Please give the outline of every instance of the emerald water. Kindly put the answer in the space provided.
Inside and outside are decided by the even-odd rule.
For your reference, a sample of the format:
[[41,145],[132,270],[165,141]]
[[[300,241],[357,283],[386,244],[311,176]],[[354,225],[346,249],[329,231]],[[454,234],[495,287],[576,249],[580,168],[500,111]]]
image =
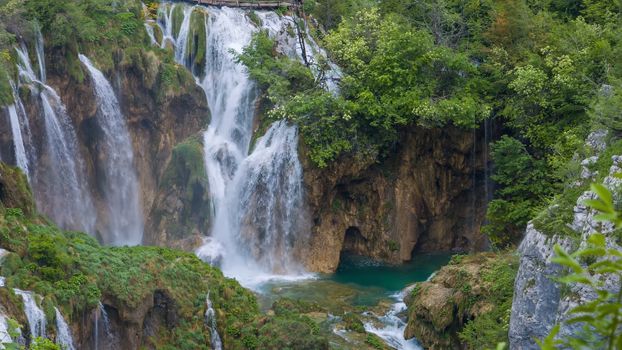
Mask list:
[[450,255],[444,254],[427,255],[416,255],[410,262],[400,265],[389,265],[377,262],[364,257],[348,255],[341,257],[340,265],[334,274],[320,274],[308,279],[292,281],[272,281],[261,285],[257,291],[263,309],[268,311],[275,300],[282,297],[316,303],[324,309],[326,313],[316,313],[312,316],[321,322],[323,328],[330,331],[333,336],[330,341],[334,348],[349,349],[367,349],[366,338],[359,333],[348,331],[341,322],[341,317],[346,313],[357,313],[364,324],[366,332],[374,334],[382,339],[390,348],[400,350],[422,350],[415,339],[405,340],[403,334],[406,323],[406,306],[403,300],[405,294],[404,289],[413,283],[427,280],[433,273],[449,262]]
[[374,307],[388,303],[392,300],[392,296],[411,284],[428,279],[432,274],[449,261],[451,255],[443,254],[424,254],[414,256],[411,261],[401,265],[389,265],[375,261],[365,257],[349,255],[342,256],[340,264],[336,272],[332,274],[319,274],[310,279],[293,281],[272,281],[261,286],[258,291],[262,305],[265,309],[269,308],[274,300],[280,297],[316,302],[333,312],[339,312],[355,307]]
[[424,281],[433,273],[448,262],[451,256],[443,254],[437,254],[431,255],[427,254],[425,255],[417,255],[411,261],[401,265],[388,265],[376,262],[365,257],[355,256],[343,256],[336,272],[328,277],[332,281],[339,283],[366,288],[378,288],[387,291],[398,291],[415,282]]

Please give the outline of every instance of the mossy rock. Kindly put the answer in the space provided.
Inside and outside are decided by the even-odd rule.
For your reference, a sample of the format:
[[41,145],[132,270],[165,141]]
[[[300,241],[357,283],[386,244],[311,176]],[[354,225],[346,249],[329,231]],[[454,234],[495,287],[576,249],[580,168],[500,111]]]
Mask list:
[[161,45],[164,35],[160,27],[161,26],[153,25],[153,30],[154,36],[158,45]]
[[7,165],[7,164],[0,162],[0,208],[6,209],[11,208],[19,208],[24,215],[30,216],[34,214],[35,210],[34,200],[28,184],[28,181],[26,177],[19,168]]
[[188,139],[174,147],[171,159],[168,164],[159,187],[157,203],[152,213],[153,226],[156,230],[166,232],[168,239],[178,240],[186,237],[209,226],[210,214],[210,203],[208,179],[205,171],[204,162],[203,146],[199,134]]
[[346,330],[353,331],[359,333],[365,333],[365,328],[363,323],[358,315],[354,313],[350,312],[345,314],[344,315],[342,319]]
[[196,75],[201,75],[204,73],[206,48],[206,30],[207,10],[200,7],[191,12],[189,34],[187,40],[187,49],[186,56],[184,59],[186,63]]
[[184,18],[184,6],[174,6],[173,11],[171,18],[172,22],[172,27],[173,37],[177,37],[180,31]]

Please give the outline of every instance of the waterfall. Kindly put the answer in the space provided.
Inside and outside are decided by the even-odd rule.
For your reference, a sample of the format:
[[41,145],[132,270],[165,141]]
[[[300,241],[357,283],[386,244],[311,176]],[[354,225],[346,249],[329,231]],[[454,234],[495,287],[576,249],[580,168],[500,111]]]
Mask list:
[[302,168],[297,155],[298,136],[297,129],[283,121],[278,121],[273,124],[263,137],[259,139],[252,153],[244,159],[231,185],[232,191],[230,198],[232,202],[228,204],[234,217],[229,220],[240,225],[233,231],[238,233],[235,241],[244,242],[243,246],[248,248],[259,264],[279,273],[301,272],[292,250],[299,225],[299,215],[303,201],[302,176]]
[[93,81],[95,93],[98,105],[97,121],[104,133],[104,148],[105,190],[104,194],[108,210],[108,220],[107,225],[102,225],[104,243],[118,245],[137,245],[142,242],[143,228],[143,219],[139,195],[140,189],[134,165],[133,149],[125,119],[121,112],[118,100],[111,86],[103,74],[96,68],[86,56],[79,54],[79,59],[87,68]]
[[57,330],[56,343],[64,350],[75,350],[73,343],[73,339],[71,335],[71,332],[68,326],[59,310],[55,306],[54,311],[55,309],[56,324]]
[[154,30],[151,24],[147,23],[145,23],[145,28],[151,43],[151,45],[157,45],[157,41],[155,37]]
[[14,143],[15,150],[16,164],[24,173],[29,179],[29,170],[28,159],[27,157],[22,134],[20,121],[15,104],[13,104],[7,107],[7,108],[10,119],[11,130]]
[[40,151],[38,164],[32,167],[32,185],[38,209],[63,228],[77,230],[94,233],[96,213],[85,179],[85,171],[83,162],[78,148],[77,137],[65,108],[58,94],[49,86],[45,82],[45,67],[43,61],[43,52],[42,44],[37,44],[40,70],[39,77],[33,70],[26,47],[16,48],[18,59],[19,84],[28,86],[40,103],[45,133],[45,149]]
[[[205,244],[195,253],[207,262],[219,262],[225,274],[237,278],[247,285],[277,275],[298,274],[303,270],[296,262],[294,242],[301,245],[308,231],[298,225],[303,217],[302,170],[297,154],[298,135],[296,127],[283,122],[276,122],[259,141],[253,151],[248,152],[253,132],[252,127],[255,112],[257,92],[244,67],[236,62],[235,55],[250,43],[253,33],[260,29],[249,18],[246,11],[240,9],[208,7],[205,24],[206,40],[206,62],[203,72],[194,72],[197,83],[205,92],[211,112],[211,122],[204,134],[205,164],[209,182],[213,214],[211,237],[205,239]],[[163,48],[167,40],[173,44],[177,61],[192,70],[192,62],[186,58],[189,44],[190,18],[197,6],[169,3],[161,6],[157,23],[164,34]],[[263,23],[262,27],[275,37],[283,53],[292,56],[297,56],[296,40],[287,34],[293,23],[290,17],[280,17],[273,12],[257,11]],[[177,34],[172,23],[177,6],[183,6],[183,18]]]
[[[157,45],[157,41],[155,37],[153,25],[154,20],[147,19],[145,23],[144,24],[146,31],[150,40],[151,45]],[[148,7],[142,2],[141,3],[143,13],[146,18],[150,15]]]
[[188,44],[188,37],[190,30],[190,23],[191,15],[195,7],[185,6],[183,10],[183,20],[180,27],[176,40],[177,43],[182,43],[182,45],[175,45],[175,60],[181,63],[185,63],[186,56]]
[[46,74],[45,62],[44,47],[44,43],[42,34],[39,27],[38,28],[38,24],[35,31],[36,35],[35,40],[35,46],[39,68],[39,73],[40,73],[39,77],[42,82],[46,82],[47,79]]
[[31,292],[17,289],[14,289],[15,293],[21,297],[24,305],[24,309],[29,325],[31,340],[40,337],[46,337],[46,320],[45,315],[43,311],[37,304],[35,298],[35,294]]
[[206,298],[205,324],[210,328],[211,342],[212,350],[222,350],[222,342],[218,332],[217,327],[215,311],[213,307],[212,303],[209,297],[209,293],[208,291]]
[[173,25],[172,20],[173,12],[175,8],[176,4],[172,4],[162,3],[158,10],[158,19],[157,24],[161,27],[162,31],[162,41],[160,45],[161,48],[165,48],[167,43],[175,44],[175,39],[173,35]]
[[99,336],[100,330],[99,332],[100,317],[103,322],[105,337],[105,341],[104,345],[109,344],[113,338],[109,318],[104,306],[100,301],[97,309],[95,312],[94,333],[94,349],[97,350],[100,343]]

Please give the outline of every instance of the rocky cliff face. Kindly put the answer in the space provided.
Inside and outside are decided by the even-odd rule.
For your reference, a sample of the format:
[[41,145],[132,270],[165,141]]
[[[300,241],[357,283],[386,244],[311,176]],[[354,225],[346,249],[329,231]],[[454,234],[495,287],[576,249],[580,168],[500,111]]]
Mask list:
[[[609,233],[614,227],[594,220],[595,212],[583,204],[586,199],[593,199],[597,197],[592,191],[586,191],[579,197],[573,210],[573,220],[569,227],[577,234],[573,236],[561,234],[546,234],[539,231],[531,222],[527,227],[524,238],[519,248],[520,264],[515,284],[509,333],[510,348],[519,350],[530,349],[539,349],[534,339],[541,339],[547,336],[555,324],[562,323],[558,336],[562,339],[570,335],[581,334],[582,323],[569,324],[563,323],[568,317],[568,311],[578,305],[595,298],[591,291],[576,285],[564,289],[553,279],[563,274],[562,267],[550,261],[554,256],[553,247],[558,244],[567,251],[571,252],[584,245],[589,235],[596,232]],[[609,189],[619,193],[622,185],[622,181],[612,176],[622,170],[622,156],[613,156],[609,174],[602,183]],[[588,143],[598,152],[602,152],[604,148],[604,133],[595,133],[590,136]],[[592,157],[583,162],[582,181],[592,182],[596,174],[586,167],[599,157]],[[602,281],[613,291],[619,285],[620,281],[609,279]],[[607,237],[607,244],[618,249],[622,249],[613,237]]]
[[449,127],[442,129],[429,129],[413,127],[404,132],[391,155],[379,164],[363,160],[344,157],[325,169],[318,169],[305,161],[304,183],[313,222],[312,235],[307,260],[307,267],[314,271],[330,272],[337,269],[341,252],[358,254],[389,262],[398,263],[410,260],[414,251],[426,252],[435,251],[477,251],[487,246],[486,238],[479,232],[484,215],[485,188],[484,179],[485,164],[484,143],[480,134]]
[[[113,54],[115,69],[104,72],[114,88],[129,130],[134,152],[134,159],[141,190],[140,197],[146,224],[145,242],[152,244],[162,243],[156,237],[164,236],[173,224],[164,227],[159,224],[161,211],[172,210],[181,199],[173,197],[182,193],[169,193],[170,188],[164,188],[161,183],[172,156],[174,147],[206,127],[209,120],[209,111],[204,93],[195,83],[190,73],[182,67],[177,67],[175,87],[168,86],[162,78],[163,62],[155,53],[143,50],[128,52],[120,50]],[[82,82],[68,76],[69,65],[79,63],[68,61],[63,53],[51,50],[46,58],[48,82],[60,95],[77,135],[79,150],[85,162],[87,180],[98,211],[105,212],[103,179],[106,164],[102,161],[103,139],[102,131],[96,120],[97,112],[97,101],[94,95],[93,83],[88,74],[83,74]],[[30,121],[32,137],[35,149],[45,149],[45,132],[40,102],[30,96],[28,89],[22,89],[21,93]],[[0,145],[4,151],[1,158],[11,163],[15,163],[10,129],[7,116],[1,115],[8,121],[0,126]],[[43,163],[48,161],[44,152],[39,152],[37,162]],[[196,231],[197,227],[183,227],[190,232]],[[197,223],[198,227],[204,228],[203,223]],[[180,219],[174,216],[169,221]]]

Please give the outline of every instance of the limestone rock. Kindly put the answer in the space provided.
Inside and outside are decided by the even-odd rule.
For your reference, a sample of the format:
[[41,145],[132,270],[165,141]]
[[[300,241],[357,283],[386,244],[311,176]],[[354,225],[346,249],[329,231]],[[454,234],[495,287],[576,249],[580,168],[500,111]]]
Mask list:
[[429,129],[413,127],[404,132],[392,153],[379,164],[370,159],[358,159],[344,156],[326,168],[319,169],[312,165],[307,157],[301,156],[304,168],[304,182],[312,219],[312,234],[306,266],[312,271],[331,272],[337,268],[341,252],[349,252],[393,263],[399,263],[410,260],[414,251],[424,252],[435,251],[477,251],[487,247],[487,240],[479,231],[484,216],[485,182],[485,154],[483,143],[476,142],[480,137],[470,132],[451,127],[440,129]]
[[[586,191],[578,199],[573,211],[574,217],[570,227],[579,235],[578,244],[569,237],[560,235],[547,236],[536,229],[532,223],[528,225],[523,241],[519,247],[520,265],[516,280],[509,331],[510,349],[524,350],[539,349],[534,339],[541,339],[547,336],[554,325],[562,322],[568,318],[568,311],[578,305],[595,298],[592,291],[578,285],[570,286],[566,292],[562,293],[562,287],[552,279],[562,275],[562,268],[551,261],[554,245],[558,244],[567,251],[571,252],[586,244],[587,239],[592,233],[599,232],[606,234],[614,230],[611,224],[598,222],[594,218],[595,212],[583,204],[586,199],[593,199],[597,197],[592,191]],[[622,181],[612,175],[619,172],[622,166],[622,156],[612,156],[613,164],[603,184],[618,194]],[[581,323],[570,324],[562,323],[558,336],[562,338],[578,334],[582,327]],[[605,287],[616,292],[620,281],[613,278],[603,279]],[[607,245],[611,248],[622,249],[613,237],[607,237]]]

